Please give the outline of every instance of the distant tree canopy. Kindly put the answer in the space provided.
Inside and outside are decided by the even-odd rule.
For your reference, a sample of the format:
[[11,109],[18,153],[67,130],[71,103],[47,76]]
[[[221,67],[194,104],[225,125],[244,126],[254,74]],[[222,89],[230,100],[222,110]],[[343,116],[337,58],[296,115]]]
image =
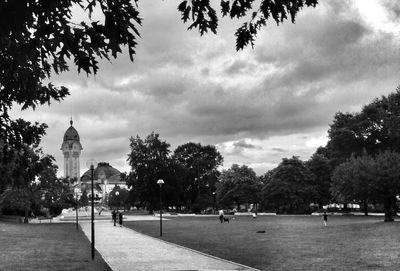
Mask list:
[[398,169],[400,162],[400,154],[392,151],[386,151],[373,157],[365,154],[356,158],[354,157],[338,166],[335,170],[332,178],[333,182],[332,191],[334,195],[338,200],[342,200],[350,202],[369,203],[367,202],[381,203],[384,205],[385,215],[385,221],[393,221],[393,215],[396,210],[396,198],[400,193],[400,173]]
[[109,194],[108,204],[110,208],[119,208],[121,207],[125,209],[125,206],[128,205],[129,191],[126,189],[119,186],[114,186],[114,187],[110,193]]
[[315,177],[313,185],[315,188],[315,200],[319,207],[320,208],[330,203],[332,198],[330,193],[331,181],[331,176],[332,168],[329,159],[323,155],[316,153],[311,156],[311,157],[306,163],[306,167],[313,173]]
[[377,98],[362,108],[361,112],[355,113],[343,113],[339,112],[336,114],[328,132],[329,140],[327,145],[325,154],[331,161],[334,167],[344,162],[353,155],[359,156],[365,152],[374,156],[384,151],[389,150],[400,152],[400,88],[398,87],[395,92],[390,94],[386,97]]
[[[28,216],[31,212],[36,215],[56,215],[60,214],[63,208],[67,208],[74,205],[75,201],[70,186],[70,180],[61,178],[57,178],[56,173],[58,168],[53,157],[46,155],[40,158],[38,156],[36,161],[29,161],[34,164],[25,168],[30,172],[21,173],[21,176],[32,176],[33,180],[25,181],[20,181],[21,185],[16,186],[11,190],[5,192],[1,204],[3,212],[7,213],[24,215],[27,221]],[[37,179],[34,180],[36,175]]]
[[268,204],[273,206],[277,213],[305,213],[310,212],[310,203],[315,202],[317,198],[315,180],[315,175],[307,168],[306,164],[297,157],[293,157],[289,159],[285,157],[280,164],[274,169],[272,171],[263,188],[264,195]]
[[[203,209],[212,199],[211,195],[215,190],[215,183],[217,180],[218,173],[217,169],[223,163],[223,158],[214,146],[209,145],[203,146],[199,143],[190,142],[179,146],[175,149],[172,158],[176,164],[180,166],[184,175],[181,184],[181,190],[186,192],[183,195],[184,201],[190,205],[197,203],[199,209]],[[207,194],[207,198],[203,196]],[[200,204],[201,201],[204,204]]]
[[[130,145],[131,151],[128,155],[128,162],[131,167],[131,170],[129,174],[127,183],[129,187],[132,187],[132,191],[137,194],[137,198],[148,206],[151,213],[156,209],[158,204],[158,192],[159,190],[157,182],[158,179],[164,179],[171,174],[169,174],[170,152],[169,147],[170,147],[169,143],[161,140],[158,133],[157,135],[153,132],[147,136],[144,140],[138,136],[130,138]],[[169,185],[167,181],[166,186]]]
[[198,143],[194,143],[190,142],[177,147],[172,155],[169,149],[170,145],[166,142],[161,140],[159,135],[153,132],[147,136],[144,140],[138,136],[132,137],[130,146],[131,150],[128,156],[128,161],[132,169],[125,178],[129,187],[132,188],[131,193],[131,199],[135,202],[149,207],[150,212],[158,208],[159,200],[159,187],[157,183],[158,179],[164,179],[163,192],[164,204],[172,206],[183,207],[197,211],[212,205],[212,192],[215,191],[215,184],[218,174],[217,167],[222,164],[222,157],[215,147],[210,145],[204,146]]
[[224,206],[228,206],[234,205],[240,211],[240,204],[252,203],[256,203],[259,201],[261,188],[261,184],[256,176],[255,172],[250,168],[244,165],[240,166],[234,163],[229,169],[223,170],[221,174],[218,179],[218,182],[216,186],[216,194],[219,205]]

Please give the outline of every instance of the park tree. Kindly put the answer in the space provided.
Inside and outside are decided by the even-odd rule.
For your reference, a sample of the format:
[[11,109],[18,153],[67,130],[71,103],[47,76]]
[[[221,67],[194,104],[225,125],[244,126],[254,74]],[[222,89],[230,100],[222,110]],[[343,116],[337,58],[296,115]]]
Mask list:
[[400,162],[400,153],[390,151],[386,151],[373,157],[365,155],[361,157],[351,159],[347,162],[337,167],[334,172],[333,177],[333,185],[332,189],[335,196],[344,198],[348,200],[354,200],[363,201],[371,199],[372,201],[384,204],[385,217],[385,221],[393,221],[393,216],[396,210],[396,198],[400,193],[400,174],[398,170],[398,166]]
[[219,173],[217,170],[218,166],[222,165],[223,159],[220,153],[216,150],[215,146],[209,145],[203,146],[199,143],[194,143],[190,142],[179,146],[175,149],[172,158],[177,164],[181,166],[181,174],[183,173],[184,177],[181,181],[181,188],[184,192],[185,201],[189,203],[192,210],[196,212],[208,206],[212,205],[212,194],[215,190],[215,183]]
[[385,221],[388,222],[395,220],[393,218],[397,209],[396,202],[396,198],[400,193],[400,173],[398,169],[400,162],[400,154],[396,152],[389,151],[385,151],[375,157],[374,178],[374,182],[372,182],[375,200],[384,204],[385,217]]
[[21,185],[11,188],[5,197],[2,205],[6,212],[21,214],[25,216],[25,221],[28,221],[28,216],[31,212],[37,215],[43,214],[44,209],[48,210],[50,215],[56,215],[60,214],[63,208],[70,207],[74,202],[73,196],[69,186],[70,180],[61,178],[57,178],[57,170],[58,168],[53,157],[48,155],[42,155],[41,151],[37,149],[34,153],[31,149],[31,152],[25,152],[30,166],[26,166],[25,171],[18,176],[14,176],[14,180],[19,181],[19,183],[23,183],[18,177],[31,176],[32,179],[26,182],[25,185]]
[[163,179],[165,183],[164,188],[165,190],[171,183],[165,178],[171,175],[169,174],[170,155],[169,144],[165,141],[161,140],[159,135],[152,132],[144,140],[138,136],[130,138],[130,152],[127,160],[131,168],[127,178],[127,184],[137,195],[138,200],[146,205],[151,213],[158,207],[159,197],[159,187],[157,183],[157,179]]
[[339,112],[335,114],[333,122],[330,126],[330,128],[328,131],[328,136],[329,140],[326,147],[326,153],[331,162],[333,168],[349,159],[351,155],[361,155],[366,147],[366,143],[364,135],[364,130],[361,124],[362,116],[360,113],[343,113]]
[[306,213],[310,211],[310,203],[314,203],[316,199],[315,176],[298,157],[293,156],[292,158],[284,158],[280,164],[272,172],[272,174],[263,188],[263,193],[268,205],[273,205],[277,213]]
[[374,183],[374,166],[375,166],[373,158],[365,153],[361,156],[357,157],[353,156],[347,161],[336,167],[332,175],[332,187],[331,189],[334,199],[340,202],[349,202],[358,203],[363,206],[365,215],[368,215],[368,205],[374,198],[373,181]]
[[224,206],[229,207],[233,205],[239,210],[241,204],[251,204],[249,203],[257,204],[260,200],[258,192],[261,190],[261,184],[255,173],[253,169],[250,168],[245,165],[240,166],[234,163],[229,169],[223,170],[221,174],[218,179],[218,183],[216,185],[216,195],[218,204]]
[[364,105],[361,111],[356,113],[343,113],[339,112],[335,115],[333,123],[330,126],[328,133],[329,140],[326,147],[326,155],[331,161],[334,167],[344,162],[353,155],[359,156],[366,152],[373,156],[388,150],[400,152],[400,88],[398,87],[395,92],[388,95],[377,98],[368,104]]
[[129,191],[126,189],[119,186],[115,185],[111,192],[109,193],[108,204],[111,208],[118,208],[123,207],[124,211],[125,211],[127,205],[129,205]]
[[325,205],[330,203],[331,199],[330,186],[331,188],[331,178],[332,170],[329,159],[322,155],[315,152],[311,157],[306,163],[306,167],[315,175],[314,184],[315,190],[315,194],[316,198],[315,199],[317,204],[320,209]]

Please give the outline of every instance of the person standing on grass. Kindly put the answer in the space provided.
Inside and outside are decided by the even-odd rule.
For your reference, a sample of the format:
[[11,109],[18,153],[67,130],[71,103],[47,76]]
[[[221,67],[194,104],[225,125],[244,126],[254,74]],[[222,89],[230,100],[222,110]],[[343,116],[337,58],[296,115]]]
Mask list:
[[221,223],[223,223],[224,217],[224,212],[221,208],[221,210],[219,210],[219,218]]
[[123,215],[121,211],[119,214],[119,223],[120,227],[122,227],[123,221]]
[[328,226],[327,225],[328,216],[326,212],[324,212],[323,215],[324,226]]
[[114,209],[112,212],[112,219],[114,223],[114,226],[116,226],[116,220],[117,219],[116,215],[117,217],[116,212]]

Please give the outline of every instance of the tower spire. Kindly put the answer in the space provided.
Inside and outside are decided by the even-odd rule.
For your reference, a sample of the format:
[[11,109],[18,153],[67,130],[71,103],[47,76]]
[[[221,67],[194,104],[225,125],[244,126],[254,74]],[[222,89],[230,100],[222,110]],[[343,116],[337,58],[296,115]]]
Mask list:
[[72,117],[71,115],[70,124],[72,127],[73,123]]

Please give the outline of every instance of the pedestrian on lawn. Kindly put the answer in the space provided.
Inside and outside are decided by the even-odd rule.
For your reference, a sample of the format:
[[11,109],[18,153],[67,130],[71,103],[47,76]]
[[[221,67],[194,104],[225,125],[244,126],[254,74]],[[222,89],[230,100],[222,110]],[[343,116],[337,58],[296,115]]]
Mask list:
[[219,210],[219,218],[221,223],[225,222],[224,221],[224,212],[221,208],[221,210]]
[[114,223],[114,226],[116,226],[116,223],[117,215],[115,210],[113,210],[112,213],[112,219]]
[[120,227],[122,227],[123,221],[123,215],[121,211],[119,214],[119,223]]
[[324,212],[323,215],[324,226],[328,226],[327,225],[328,216],[326,212]]

